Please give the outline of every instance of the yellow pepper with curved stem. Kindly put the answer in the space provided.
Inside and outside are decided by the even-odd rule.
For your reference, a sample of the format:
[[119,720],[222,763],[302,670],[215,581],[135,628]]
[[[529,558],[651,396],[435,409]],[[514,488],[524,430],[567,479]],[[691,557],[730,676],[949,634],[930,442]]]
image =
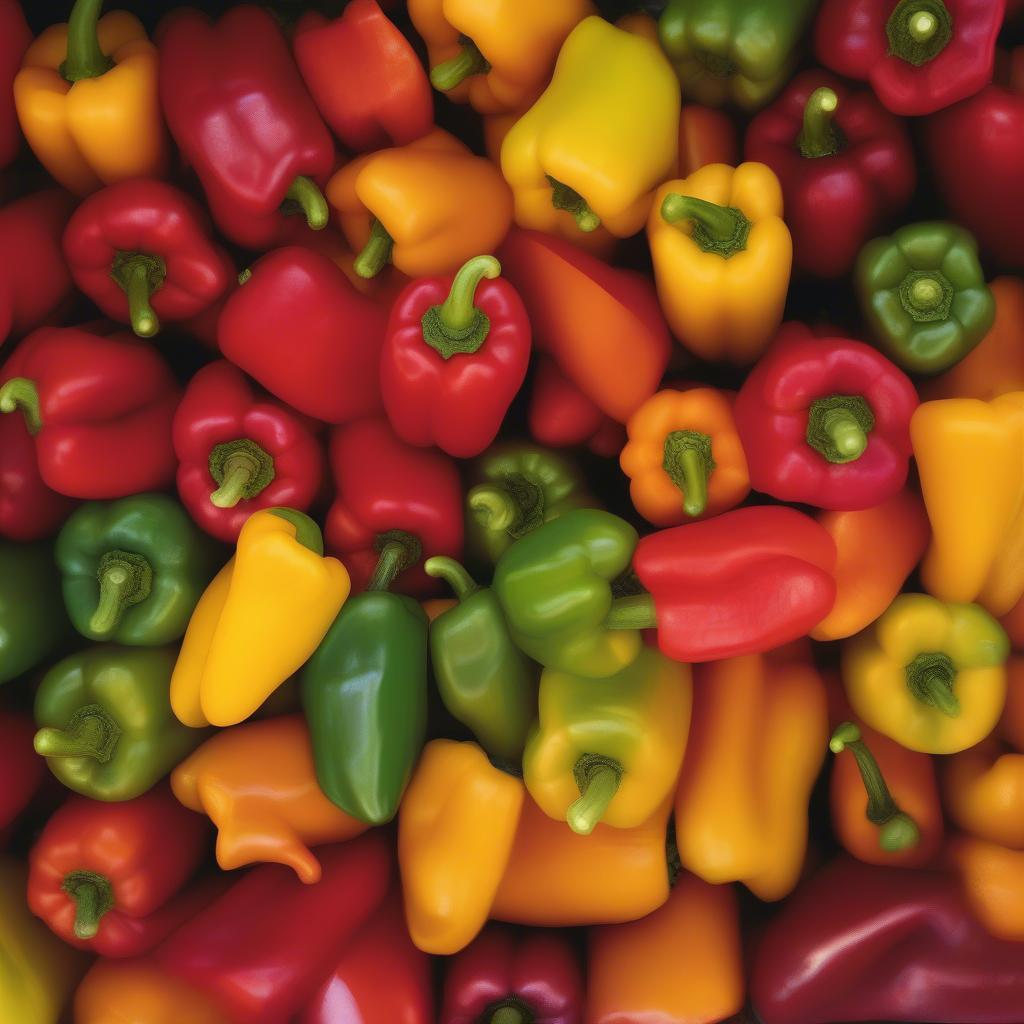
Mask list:
[[234,725],[246,719],[307,660],[320,643],[350,592],[350,579],[345,567],[336,558],[324,558],[321,531],[311,519],[293,509],[262,509],[247,520],[238,539],[236,554],[207,587],[190,620],[170,682],[171,706],[179,720],[192,727]]
[[677,162],[679,90],[671,68],[659,47],[649,40],[624,31],[595,16],[581,21],[564,42],[549,87],[507,133],[501,147],[501,170],[514,193],[516,224],[572,238],[604,226],[613,236],[627,237],[642,229],[654,189],[671,174]]

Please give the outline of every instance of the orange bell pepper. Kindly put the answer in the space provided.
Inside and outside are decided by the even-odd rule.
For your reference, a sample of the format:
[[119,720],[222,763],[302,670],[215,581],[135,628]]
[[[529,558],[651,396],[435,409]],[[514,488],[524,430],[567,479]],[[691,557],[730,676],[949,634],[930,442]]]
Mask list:
[[832,537],[836,544],[837,556],[834,572],[837,586],[835,602],[831,612],[810,632],[813,639],[825,641],[846,638],[864,629],[882,614],[900,591],[906,579],[923,556],[930,536],[930,527],[923,503],[916,491],[906,488],[876,507],[857,511],[826,511],[818,514],[818,521]]
[[323,795],[317,782],[308,730],[302,715],[288,715],[229,728],[218,732],[173,770],[170,784],[177,799],[187,808],[208,815],[218,829],[216,853],[218,863],[224,871],[256,862],[280,863],[292,867],[303,883],[311,884],[319,881],[322,868],[308,846],[350,839],[366,830],[367,825],[343,812]]
[[1024,851],[1012,850],[976,837],[960,836],[951,843],[949,851],[950,860],[959,871],[967,901],[977,918],[990,933],[999,938],[1017,942],[1024,942]]
[[684,179],[705,165],[718,163],[734,166],[739,162],[739,149],[735,125],[730,117],[723,111],[698,104],[685,104],[681,109],[679,127],[679,153],[678,176]]
[[1006,631],[1014,650],[1024,649],[1024,599],[1022,599],[1008,612],[999,619],[1000,623]]

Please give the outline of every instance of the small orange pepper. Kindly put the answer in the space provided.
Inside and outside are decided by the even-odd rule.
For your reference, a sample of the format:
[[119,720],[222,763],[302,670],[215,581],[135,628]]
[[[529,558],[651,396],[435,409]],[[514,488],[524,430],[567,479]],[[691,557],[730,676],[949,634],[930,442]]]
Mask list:
[[678,176],[684,179],[706,165],[719,163],[735,166],[739,160],[739,150],[735,126],[729,116],[723,111],[698,104],[686,104],[681,108],[679,127],[679,155]]
[[951,843],[948,856],[959,872],[967,901],[976,917],[991,934],[1002,939],[1018,942],[1024,941],[1024,851],[1014,850],[972,836],[959,836]]

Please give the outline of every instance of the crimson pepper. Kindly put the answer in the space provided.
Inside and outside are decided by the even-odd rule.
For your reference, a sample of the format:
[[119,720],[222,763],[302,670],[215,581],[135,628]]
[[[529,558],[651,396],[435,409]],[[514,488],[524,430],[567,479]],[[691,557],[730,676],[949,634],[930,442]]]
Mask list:
[[91,499],[114,498],[167,487],[173,479],[176,466],[171,437],[171,423],[180,395],[171,372],[153,348],[128,334],[99,335],[80,328],[41,328],[24,340],[0,370],[0,413],[20,413],[33,437],[40,476],[47,486],[66,496]]
[[570,937],[563,931],[514,929],[504,925],[490,924],[465,949],[450,960],[446,975],[440,1024],[579,1024],[583,1019],[584,989],[581,968]]
[[414,564],[404,570],[392,589],[408,593],[428,593],[436,588],[436,581],[426,575],[422,567],[423,558],[441,554],[460,559],[463,542],[462,488],[455,464],[441,452],[412,447],[398,439],[385,418],[366,418],[333,430],[330,442],[329,456],[337,493],[327,515],[325,537],[329,550],[343,561],[350,574],[353,593],[365,589],[377,565],[380,550],[389,539],[404,539]]
[[381,360],[381,390],[386,413],[398,436],[412,445],[427,446],[433,444],[454,457],[467,458],[479,454],[492,443],[513,400],[525,379],[530,353],[530,322],[516,290],[498,277],[502,267],[491,255],[471,258],[454,276],[413,281],[393,304]]
[[340,423],[376,412],[381,408],[379,377],[380,351],[386,324],[386,311],[356,290],[344,274],[326,255],[291,245],[268,254],[256,262],[244,284],[229,297],[218,323],[218,338],[222,353],[274,395],[302,413],[327,422]]
[[778,99],[754,118],[746,134],[746,160],[765,163],[778,175],[783,191],[786,223],[793,236],[795,266],[814,276],[832,278],[848,274],[863,243],[876,234],[887,219],[907,205],[917,184],[913,152],[904,122],[885,110],[869,90],[853,91],[836,77],[819,70],[808,70],[797,76]]
[[4,779],[0,791],[0,832],[11,825],[29,804],[39,787],[45,771],[45,760],[34,753],[33,740],[37,727],[30,716],[9,710],[0,710],[0,778]]
[[318,442],[306,423],[284,404],[257,396],[245,375],[225,359],[203,366],[191,379],[173,420],[173,441],[178,460],[177,483],[180,497],[194,520],[209,534],[231,544],[236,541],[246,519],[254,512],[268,507],[286,507],[305,512],[319,493],[324,463]]
[[329,209],[320,188],[334,165],[333,141],[302,81],[281,31],[270,12],[249,4],[231,8],[215,23],[196,9],[183,8],[172,13],[162,22],[158,39],[160,53],[159,92],[168,127],[185,160],[197,172],[217,227],[233,242],[252,249],[267,249],[281,241],[285,215],[302,214],[312,228],[326,227]]
[[820,63],[846,78],[869,81],[883,105],[895,114],[912,116],[932,113],[978,92],[992,77],[995,42],[1003,21],[1006,0],[875,0],[823,0],[815,25],[813,50]]
[[32,39],[32,33],[26,21],[21,0],[0,0],[0,169],[7,167],[14,159],[20,150],[22,138],[13,98],[13,81],[21,65],[23,55]]
[[203,208],[178,189],[158,180],[134,179],[112,184],[86,198],[72,215],[63,236],[63,249],[75,284],[113,320],[130,324],[137,336],[150,337],[159,331],[160,321],[180,321],[199,315],[225,292],[235,273],[226,252],[213,241]]
[[911,453],[909,423],[919,398],[908,376],[873,347],[852,339],[816,337],[804,324],[788,323],[748,376],[735,399],[734,416],[746,456],[752,488],[782,500],[842,511],[872,508],[896,494],[906,481]]
[[363,152],[405,145],[427,134],[434,127],[432,90],[424,68],[410,44],[382,10],[377,0],[350,0],[341,17],[331,22],[318,12],[308,12],[298,21],[292,42],[295,58],[306,84],[325,120],[347,149]]

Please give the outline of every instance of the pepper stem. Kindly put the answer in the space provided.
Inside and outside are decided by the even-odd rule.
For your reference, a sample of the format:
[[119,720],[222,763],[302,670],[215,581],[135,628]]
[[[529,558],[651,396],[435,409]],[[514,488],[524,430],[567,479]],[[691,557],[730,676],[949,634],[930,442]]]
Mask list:
[[886,33],[890,54],[899,58],[914,66],[919,66],[935,58],[949,44],[953,34],[952,18],[943,0],[900,0],[891,13],[886,24]]
[[683,495],[683,505],[685,513],[695,518],[704,512],[707,504],[709,479],[716,466],[712,456],[712,441],[710,436],[696,431],[681,430],[669,432],[665,439],[663,449],[663,469]]
[[692,239],[702,251],[715,253],[727,259],[739,251],[745,249],[751,225],[749,220],[737,207],[724,207],[692,196],[670,193],[663,200],[660,213],[666,222],[674,225],[686,220],[693,223]]
[[421,324],[424,342],[435,350],[446,360],[457,354],[473,354],[482,346],[489,332],[490,322],[485,313],[474,305],[475,292],[483,279],[496,279],[501,273],[500,263],[492,256],[484,255],[469,259],[456,273],[444,304],[429,307],[421,319]]
[[391,530],[378,536],[375,545],[378,555],[378,561],[373,574],[367,586],[367,591],[387,591],[402,572],[419,562],[422,556],[422,546],[418,538],[412,534],[401,530]]
[[287,190],[283,206],[287,205],[284,210],[286,214],[294,212],[303,214],[310,229],[319,230],[326,228],[329,218],[329,209],[325,197],[315,182],[307,176],[298,175]]
[[857,460],[868,447],[868,436],[875,424],[874,412],[862,395],[832,395],[815,400],[808,409],[808,418],[805,436],[808,445],[816,450],[830,463],[841,464]]
[[242,500],[249,500],[259,495],[275,479],[275,467],[273,458],[263,447],[247,438],[216,444],[210,453],[208,464],[211,477],[220,486],[210,494],[211,503],[218,508],[233,508]]
[[114,62],[101,49],[98,37],[98,22],[104,0],[75,0],[68,22],[66,58],[60,67],[60,73],[65,80],[73,83],[83,79],[100,77],[114,66]]
[[939,306],[943,300],[944,291],[940,283],[933,278],[923,277],[914,281],[909,290],[909,297],[914,306],[920,310],[927,312],[933,310]]
[[452,558],[444,556],[434,556],[425,560],[424,569],[429,576],[444,579],[449,585],[458,599],[462,601],[481,588],[478,585],[462,564]]
[[959,716],[961,708],[958,700],[952,691],[956,675],[956,668],[951,658],[945,653],[936,652],[919,654],[906,667],[905,673],[908,687],[917,699],[951,718]]
[[908,30],[911,36],[918,42],[926,42],[934,36],[939,26],[938,20],[931,12],[921,11],[911,15],[908,21]]
[[76,709],[64,729],[45,727],[38,730],[34,738],[34,750],[40,755],[46,757],[90,757],[102,764],[108,762],[113,754],[121,733],[120,727],[108,712],[97,703]]
[[563,210],[573,215],[578,228],[585,233],[589,233],[597,229],[601,223],[600,218],[589,206],[581,194],[567,185],[548,175],[546,177],[552,189],[552,204],[555,209]]
[[455,88],[467,78],[479,74],[485,74],[491,70],[491,66],[474,42],[466,37],[461,37],[461,52],[431,69],[429,76],[431,84],[439,91],[445,92]]
[[13,377],[0,387],[0,413],[10,413],[20,410],[24,417],[29,434],[36,435],[43,427],[38,391],[34,382],[24,377]]
[[494,532],[511,531],[517,526],[521,518],[521,510],[518,504],[507,490],[492,484],[480,484],[471,489],[467,497],[467,503],[477,522],[486,529]]
[[527,1024],[527,1019],[520,1008],[512,1005],[506,1004],[495,1009],[492,1013],[489,1019],[489,1024]]
[[70,873],[65,877],[61,887],[75,905],[75,917],[73,929],[75,937],[81,940],[87,940],[95,937],[98,933],[101,918],[114,906],[113,886],[107,877],[93,872],[83,870]]
[[147,598],[151,592],[153,573],[150,563],[138,553],[113,550],[104,553],[99,562],[97,574],[99,597],[97,606],[89,622],[89,627],[94,639],[108,639],[121,621],[125,609],[139,603]]
[[357,256],[353,264],[356,274],[365,279],[371,279],[376,276],[391,259],[394,241],[378,218],[374,218],[371,225],[370,236],[365,246]]
[[130,320],[134,333],[141,337],[151,337],[159,331],[159,321],[150,304],[151,293],[147,268],[139,262],[131,269],[126,290],[129,307]]
[[237,453],[226,460],[224,480],[220,487],[211,493],[210,500],[213,505],[219,508],[233,508],[242,499],[247,488],[257,471],[257,468],[249,457],[242,453]]
[[569,826],[576,834],[589,835],[601,819],[618,790],[624,770],[619,762],[599,755],[583,754],[574,767],[574,773],[581,795],[567,808],[566,819]]
[[637,629],[656,628],[657,624],[656,610],[653,598],[648,592],[614,599],[602,626],[607,629]]
[[833,116],[838,106],[838,95],[829,87],[820,87],[812,92],[805,105],[803,117],[803,127],[798,139],[798,145],[801,155],[806,158],[819,158],[836,154],[840,147],[837,131],[833,120]]

